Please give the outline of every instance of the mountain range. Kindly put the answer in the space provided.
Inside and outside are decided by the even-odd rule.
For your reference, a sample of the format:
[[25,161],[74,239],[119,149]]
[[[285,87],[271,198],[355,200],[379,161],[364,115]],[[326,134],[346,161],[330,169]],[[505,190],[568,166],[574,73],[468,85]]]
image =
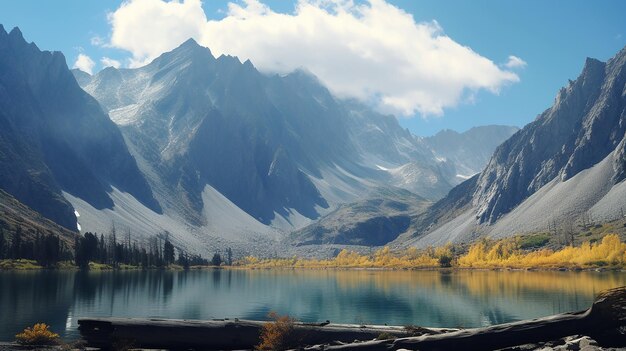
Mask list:
[[230,246],[240,253],[269,254],[284,250],[307,254],[344,247],[431,245],[470,241],[483,236],[501,237],[546,229],[585,218],[610,219],[623,214],[626,171],[626,49],[605,63],[588,58],[580,76],[559,91],[553,105],[522,129],[504,126],[476,127],[462,133],[446,130],[430,137],[418,137],[403,129],[394,116],[381,114],[360,101],[336,98],[314,75],[302,69],[285,75],[261,73],[250,62],[226,55],[217,56],[191,39],[140,68],[107,68],[93,75],[77,70],[69,70],[62,53],[42,51],[33,43],[27,43],[17,28],[8,33],[0,28],[0,188],[7,193],[2,202],[17,201],[67,230],[107,232],[112,225],[131,231],[138,241],[167,231],[177,246],[201,253]]
[[[437,145],[426,139],[416,137],[401,127],[393,116],[379,114],[362,103],[338,99],[311,74],[301,69],[285,76],[261,74],[249,60],[242,63],[235,57],[223,55],[215,58],[209,49],[189,40],[174,50],[162,55],[146,66],[136,69],[108,68],[92,76],[74,70],[77,81],[84,89],[98,100],[119,128],[164,211],[164,217],[149,219],[151,223],[159,222],[167,230],[181,233],[180,223],[193,226],[191,235],[201,239],[205,245],[216,240],[234,245],[251,242],[268,242],[267,238],[280,238],[333,211],[342,204],[369,198],[380,188],[407,189],[426,199],[438,199],[459,182],[457,164],[437,154]],[[110,214],[114,221],[141,230],[146,224],[117,213]],[[92,218],[102,218],[103,214],[75,200],[73,205]],[[478,158],[459,163],[463,171],[482,168]],[[503,140],[515,130],[494,126],[494,134]],[[120,212],[144,211],[121,199]],[[147,226],[148,233],[157,229]]]

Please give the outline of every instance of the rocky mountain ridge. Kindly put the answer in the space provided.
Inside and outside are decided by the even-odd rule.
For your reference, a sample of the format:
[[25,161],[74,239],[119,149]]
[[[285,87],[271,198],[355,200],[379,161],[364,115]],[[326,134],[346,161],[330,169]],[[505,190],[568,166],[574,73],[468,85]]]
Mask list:
[[626,186],[624,180],[626,133],[626,48],[605,63],[589,57],[580,76],[558,92],[554,105],[498,147],[483,172],[454,189],[425,213],[416,218],[409,243],[425,245],[450,241],[467,241],[478,235],[504,236],[536,230],[544,230],[548,225],[557,226],[576,221],[585,216],[601,219],[610,219],[620,215],[625,204]]
[[131,194],[150,209],[159,212],[161,207],[154,199],[149,187],[130,154],[119,131],[102,110],[97,102],[80,88],[67,67],[64,56],[59,52],[40,51],[34,43],[26,43],[18,27],[8,33],[0,25],[0,126],[0,187],[46,217],[71,230],[77,230],[77,221],[71,204],[62,196],[66,192],[82,198],[93,206],[101,209],[110,208],[114,205],[107,192],[113,186]]

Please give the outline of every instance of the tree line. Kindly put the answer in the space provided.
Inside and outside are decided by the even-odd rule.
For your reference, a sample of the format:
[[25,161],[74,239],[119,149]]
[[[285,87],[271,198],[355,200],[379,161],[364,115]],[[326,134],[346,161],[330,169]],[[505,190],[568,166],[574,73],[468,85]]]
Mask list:
[[72,259],[72,254],[68,247],[60,239],[57,235],[43,235],[40,231],[36,231],[34,240],[30,241],[24,239],[22,228],[19,225],[10,235],[10,241],[6,238],[4,229],[0,226],[0,259],[25,259],[36,260],[41,266],[50,267],[56,265],[59,261]]
[[145,268],[162,268],[172,264],[177,264],[186,269],[196,265],[208,265],[219,266],[223,264],[232,265],[232,250],[227,247],[225,260],[217,251],[210,261],[200,255],[187,253],[184,249],[175,247],[169,239],[169,233],[165,232],[150,239],[143,244],[139,244],[131,239],[131,234],[129,230],[123,237],[119,239],[114,226],[106,237],[102,234],[87,232],[82,235],[75,235],[73,247],[69,248],[57,235],[43,235],[37,230],[34,240],[25,240],[21,226],[17,226],[10,235],[5,235],[4,229],[0,226],[0,259],[27,259],[34,260],[44,267],[54,267],[61,261],[72,261],[80,268],[88,268],[90,262],[109,265],[117,269],[121,265],[130,265]]

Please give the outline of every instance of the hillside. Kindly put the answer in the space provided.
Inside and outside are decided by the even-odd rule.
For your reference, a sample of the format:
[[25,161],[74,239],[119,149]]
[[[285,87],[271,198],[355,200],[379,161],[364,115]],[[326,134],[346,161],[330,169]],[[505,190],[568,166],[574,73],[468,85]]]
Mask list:
[[15,231],[18,226],[22,228],[23,240],[28,241],[33,241],[37,232],[43,235],[57,235],[66,246],[71,249],[74,244],[74,238],[76,233],[61,226],[44,217],[40,214],[17,200],[13,196],[0,189],[0,226],[4,231],[6,239],[9,240],[11,234]]
[[457,187],[425,213],[415,217],[409,234],[399,239],[411,245],[423,246],[468,241],[480,235],[503,237],[516,234],[546,230],[550,227],[560,228],[592,218],[602,222],[620,217],[626,207],[626,184],[624,180],[626,133],[626,48],[606,63],[588,58],[580,76],[559,91],[553,106],[538,116],[535,121],[526,126],[497,148],[485,169],[481,173]]
[[113,188],[131,194],[147,207],[157,212],[161,210],[134,159],[128,152],[121,133],[102,110],[96,101],[79,87],[68,68],[63,55],[59,52],[42,51],[33,43],[27,43],[19,29],[15,27],[9,34],[0,25],[0,127],[0,188],[13,195],[16,199],[57,223],[71,230],[77,230],[77,222],[73,207],[63,194],[69,194],[83,199],[95,208],[104,209],[114,207],[109,194]]

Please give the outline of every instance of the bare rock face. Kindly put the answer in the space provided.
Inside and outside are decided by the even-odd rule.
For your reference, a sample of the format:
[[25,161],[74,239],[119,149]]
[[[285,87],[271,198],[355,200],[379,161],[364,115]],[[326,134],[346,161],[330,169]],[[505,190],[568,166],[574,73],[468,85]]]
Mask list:
[[73,208],[61,195],[64,191],[81,198],[98,208],[112,207],[113,203],[108,194],[112,185],[131,194],[151,208],[159,212],[159,205],[154,199],[148,185],[127,149],[121,134],[115,125],[107,118],[96,101],[79,87],[60,52],[41,51],[33,44],[27,43],[17,27],[7,34],[0,25],[0,126],[0,187],[46,217],[71,230],[77,229]]
[[144,170],[153,188],[159,188],[166,202],[182,204],[185,217],[192,223],[201,225],[204,205],[201,194],[208,184],[261,223],[269,225],[279,216],[287,217],[295,211],[308,219],[316,219],[331,206],[329,198],[336,204],[363,196],[370,190],[395,180],[396,175],[375,167],[380,163],[397,167],[408,164],[430,174],[434,180],[416,191],[441,196],[452,187],[428,146],[400,127],[394,116],[382,115],[357,102],[337,99],[311,74],[300,70],[284,76],[262,74],[248,61],[241,63],[238,58],[229,56],[214,57],[210,51],[190,39],[174,50],[162,55],[146,66],[136,69],[121,69],[107,68],[91,78],[75,71],[76,78],[83,88],[98,100],[121,130]]
[[445,159],[453,164],[456,172],[454,175],[457,179],[458,183],[482,171],[489,161],[495,149],[519,130],[519,127],[496,125],[488,125],[486,126],[474,127],[462,133],[451,130],[443,130],[433,136],[424,138],[424,142],[431,148],[438,157]]
[[[554,105],[539,116],[535,120],[497,148],[486,168],[480,175],[472,200],[473,205],[477,210],[477,218],[480,223],[494,223],[498,218],[507,213],[543,186],[557,177],[561,180],[565,181],[602,160],[622,144],[626,130],[626,97],[624,88],[626,83],[626,50],[623,50],[606,63],[593,59],[588,59],[581,75],[558,93]],[[624,156],[621,152],[621,162],[616,162],[614,182],[623,179]]]

